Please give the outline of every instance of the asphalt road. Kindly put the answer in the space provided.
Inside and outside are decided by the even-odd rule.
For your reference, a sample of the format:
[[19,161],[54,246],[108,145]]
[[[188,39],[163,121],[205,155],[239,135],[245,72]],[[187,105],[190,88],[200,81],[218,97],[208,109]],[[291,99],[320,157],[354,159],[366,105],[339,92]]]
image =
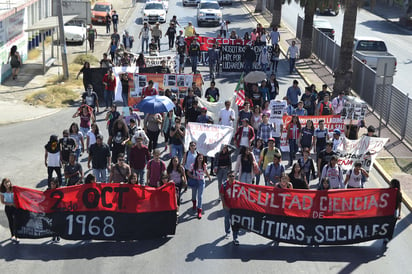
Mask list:
[[[388,51],[397,58],[397,71],[394,77],[394,85],[399,89],[405,93],[409,93],[410,87],[408,79],[411,69],[412,61],[410,52],[404,49],[409,48],[412,42],[412,31],[405,29],[382,18],[364,9],[358,9],[357,20],[355,36],[360,36],[377,37],[383,39],[388,47]],[[304,18],[304,11],[295,1],[291,1],[290,4],[284,4],[282,7],[282,18],[292,30],[296,30],[297,18],[297,13]],[[317,16],[329,21],[335,30],[335,40],[338,45],[341,43],[342,27],[344,15],[344,9],[336,16]]]
[[[18,246],[8,242],[9,234],[5,214],[0,211],[0,260],[3,272],[24,273],[208,273],[380,273],[406,273],[410,267],[411,251],[409,245],[412,235],[409,227],[412,220],[411,214],[404,208],[403,219],[398,223],[394,240],[388,244],[388,250],[382,249],[382,241],[373,241],[355,245],[328,247],[330,246],[311,247],[283,244],[275,248],[272,242],[252,233],[242,232],[239,238],[241,245],[237,247],[233,246],[230,239],[224,239],[223,216],[218,198],[217,183],[215,180],[207,184],[204,194],[204,217],[198,221],[192,208],[190,190],[184,194],[176,235],[161,239],[131,242],[75,241],[62,240],[60,244],[50,244],[50,239],[29,240],[24,238]],[[51,133],[59,134],[73,122],[79,120],[70,118],[76,108],[67,108],[47,118],[0,127],[0,142],[2,149],[0,171],[1,177],[11,177],[14,184],[39,189],[45,189],[47,173],[44,164],[44,145]],[[232,21],[231,28],[249,29],[256,24],[245,12],[239,2],[230,7],[224,7],[225,17]],[[217,79],[217,86],[223,91],[222,100],[231,96],[240,75],[232,73]],[[280,96],[285,95],[286,89],[297,76],[287,76],[287,62],[282,61],[279,68]],[[194,7],[181,8],[181,1],[175,5],[175,0],[171,0],[169,14],[174,14],[195,22],[195,18],[190,19],[189,12],[193,17]],[[386,185],[376,172],[372,172],[369,187],[382,187]],[[97,117],[106,141],[108,136],[102,114]],[[214,28],[200,28],[199,32],[206,35],[214,33]],[[87,171],[83,154],[80,161]],[[200,70],[205,73],[206,67]],[[136,29],[134,25],[129,29]],[[301,87],[303,82],[299,78]]]

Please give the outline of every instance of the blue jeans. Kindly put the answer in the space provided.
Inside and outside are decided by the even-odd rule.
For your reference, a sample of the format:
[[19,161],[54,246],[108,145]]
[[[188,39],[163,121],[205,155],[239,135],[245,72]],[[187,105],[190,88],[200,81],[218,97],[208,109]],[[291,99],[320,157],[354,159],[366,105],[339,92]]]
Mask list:
[[123,106],[126,106],[124,107],[128,106],[128,93],[122,93]]
[[275,141],[275,147],[280,149],[280,144],[281,138],[279,137],[274,137]]
[[107,181],[107,170],[106,168],[104,169],[93,169],[93,174],[96,178],[96,182],[106,183]]
[[176,145],[172,144],[171,147],[171,151],[172,157],[177,156],[180,163],[182,161],[183,155],[183,146],[181,143],[180,145]]
[[227,175],[229,171],[229,169],[228,167],[224,167],[222,168],[218,167],[217,170],[217,174],[218,186],[218,190],[219,192],[223,181],[227,180]]
[[244,66],[244,70],[245,74],[249,73],[252,69],[253,62],[251,61],[245,61]]
[[239,181],[245,183],[251,184],[253,179],[252,177],[252,173],[241,172],[243,173],[240,176]]
[[261,64],[261,67],[262,71],[266,73],[267,72],[268,64]]
[[289,139],[289,164],[291,165],[295,156],[298,151],[298,145],[296,141],[298,141],[295,139]]
[[[230,233],[231,223],[231,215],[229,210],[223,209],[224,213],[224,217],[225,233]],[[236,240],[238,237],[238,230],[236,229],[234,229],[232,230],[233,240]]]
[[110,91],[105,89],[104,92],[104,98],[106,106],[106,108],[110,108],[112,106],[114,99],[114,91]]
[[[142,48],[142,52],[148,52],[148,42],[149,38],[142,38],[141,44]],[[146,44],[146,48],[145,46],[144,48],[144,44]],[[145,50],[143,49],[145,48]]]
[[197,184],[195,186],[191,187],[192,189],[192,200],[195,201],[197,200],[197,207],[198,209],[202,209],[202,198],[203,192],[205,185],[205,181],[203,180],[197,180]]
[[289,66],[290,74],[292,74],[295,67],[296,58],[289,58]]
[[133,169],[132,171],[136,173],[137,175],[138,180],[138,184],[139,184],[143,186],[145,186],[145,169]]
[[191,64],[192,68],[192,72],[195,73],[196,73],[197,69],[198,56],[190,56]]

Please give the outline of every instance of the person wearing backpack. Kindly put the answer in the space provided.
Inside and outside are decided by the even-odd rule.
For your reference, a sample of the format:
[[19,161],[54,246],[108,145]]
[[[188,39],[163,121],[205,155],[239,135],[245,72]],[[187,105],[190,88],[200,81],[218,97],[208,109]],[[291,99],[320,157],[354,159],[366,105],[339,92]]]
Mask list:
[[264,173],[265,181],[265,185],[268,186],[273,186],[277,183],[281,181],[280,180],[284,175],[285,177],[285,167],[280,163],[281,161],[281,156],[279,155],[274,155],[273,160],[273,162],[268,164],[266,168]]
[[330,182],[330,188],[333,189],[342,189],[344,188],[342,168],[337,164],[338,158],[336,155],[333,155],[330,160],[329,164],[323,167],[322,171],[321,180],[324,178],[328,177]]
[[155,150],[153,154],[153,159],[148,162],[147,167],[147,185],[153,187],[158,187],[160,186],[161,178],[161,174],[166,171],[166,166],[165,162],[160,159],[160,152],[159,150]]
[[358,161],[354,163],[354,168],[349,171],[346,176],[344,183],[347,188],[363,188],[363,183],[369,176],[368,172],[364,169],[362,167],[362,162]]
[[329,100],[330,98],[328,94],[325,94],[324,97],[323,102],[320,103],[318,108],[317,115],[333,115],[334,113],[333,107],[331,102]]

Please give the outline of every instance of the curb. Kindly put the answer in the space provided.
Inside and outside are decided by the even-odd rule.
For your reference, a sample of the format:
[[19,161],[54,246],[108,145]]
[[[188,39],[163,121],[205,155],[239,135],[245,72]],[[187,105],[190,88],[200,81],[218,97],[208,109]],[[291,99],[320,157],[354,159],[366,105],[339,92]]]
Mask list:
[[[377,171],[384,179],[388,184],[392,179],[392,178],[377,161],[375,161],[374,166]],[[403,202],[407,208],[411,211],[412,211],[412,199],[407,196],[404,194],[402,197]],[[307,85],[311,84],[311,82],[307,76],[296,67],[296,70],[303,80]],[[249,8],[244,2],[242,2],[247,11],[253,16],[255,20],[263,25],[263,22],[260,21]],[[291,33],[293,33],[288,27],[286,24],[283,24],[284,28],[285,28]],[[286,53],[282,47],[280,47],[283,55],[286,56]],[[391,22],[390,20],[386,19],[386,20]]]
[[46,117],[54,114],[62,110],[61,108],[57,109],[54,109],[54,110],[47,113],[41,114],[38,115],[25,118],[18,119],[7,121],[0,121],[0,126],[4,125],[8,125],[23,122],[30,121]]

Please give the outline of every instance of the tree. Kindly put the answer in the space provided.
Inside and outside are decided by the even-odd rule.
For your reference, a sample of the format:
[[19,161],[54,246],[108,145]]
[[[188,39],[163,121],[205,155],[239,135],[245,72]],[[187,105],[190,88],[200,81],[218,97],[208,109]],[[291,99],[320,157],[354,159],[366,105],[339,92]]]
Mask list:
[[273,0],[274,2],[273,8],[272,11],[272,20],[271,25],[272,27],[276,26],[280,26],[281,20],[281,14],[282,6],[282,2],[285,2],[281,0]]
[[338,66],[334,73],[335,80],[333,90],[333,96],[337,96],[340,91],[345,91],[345,94],[349,92],[352,82],[352,61],[354,38],[355,34],[357,13],[359,2],[358,0],[345,0],[345,11],[343,23],[340,54]]
[[312,35],[313,19],[316,9],[316,0],[304,0],[306,1],[301,0],[300,5],[304,7],[304,11],[305,15],[303,27],[302,38],[301,42],[300,57],[303,58],[308,58],[311,56],[312,52]]
[[263,0],[257,0],[257,5],[256,3],[255,11],[253,12],[258,13],[259,13],[263,11]]

